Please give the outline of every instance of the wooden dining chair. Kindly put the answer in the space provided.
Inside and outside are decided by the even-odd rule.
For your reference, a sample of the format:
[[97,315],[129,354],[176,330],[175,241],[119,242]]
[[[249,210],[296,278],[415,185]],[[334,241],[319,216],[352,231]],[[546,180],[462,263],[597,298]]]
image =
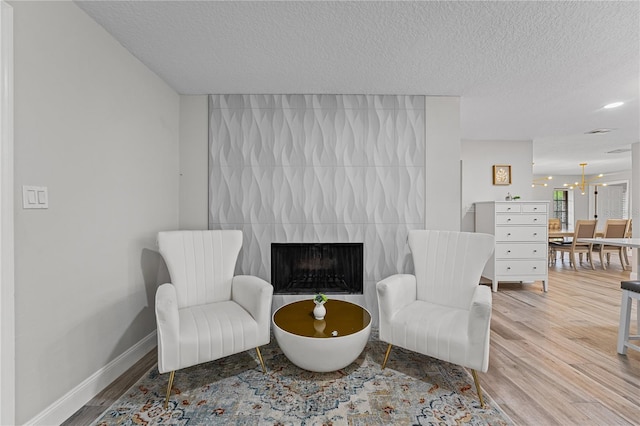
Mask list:
[[[550,237],[549,240],[548,249],[549,265],[555,264],[557,251],[556,253],[555,248],[557,244],[562,244],[564,238]],[[561,231],[561,222],[560,218],[548,218],[548,230],[550,235],[553,232]]]
[[579,253],[580,259],[580,263],[582,263],[582,254],[586,254],[592,269],[595,269],[593,262],[593,244],[589,243],[582,243],[578,242],[578,239],[585,238],[595,238],[596,232],[597,220],[578,220],[576,222],[575,229],[571,245],[559,245],[554,248],[560,253],[569,252],[569,257],[570,265],[577,271],[575,255]]
[[[626,248],[623,252],[625,260],[625,263],[628,268],[631,269],[630,260],[629,262],[628,253],[629,253],[631,249],[630,248]],[[630,217],[627,232],[625,236],[625,238],[631,238],[633,237],[632,226],[632,220]]]
[[[614,246],[610,246],[602,244],[597,244],[593,246],[593,252],[599,253],[600,260],[602,268],[606,271],[607,267],[605,264],[604,257],[606,254],[607,265],[610,265],[610,255],[617,253],[623,270],[626,270],[625,258],[626,250],[624,247]],[[624,238],[627,234],[630,220],[626,219],[607,219],[604,230],[604,238]]]

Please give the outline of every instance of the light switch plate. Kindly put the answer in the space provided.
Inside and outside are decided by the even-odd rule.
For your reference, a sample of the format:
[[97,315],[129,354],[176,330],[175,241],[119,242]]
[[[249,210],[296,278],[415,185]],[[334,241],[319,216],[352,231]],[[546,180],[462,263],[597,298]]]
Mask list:
[[35,186],[23,186],[23,209],[48,209],[48,192],[47,187]]

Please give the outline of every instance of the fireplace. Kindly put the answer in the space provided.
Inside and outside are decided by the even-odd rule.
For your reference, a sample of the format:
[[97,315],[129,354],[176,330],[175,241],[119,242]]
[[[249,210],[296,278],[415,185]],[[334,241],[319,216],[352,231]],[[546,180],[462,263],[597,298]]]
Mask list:
[[363,243],[271,243],[271,278],[275,294],[303,294],[326,293],[363,294]]

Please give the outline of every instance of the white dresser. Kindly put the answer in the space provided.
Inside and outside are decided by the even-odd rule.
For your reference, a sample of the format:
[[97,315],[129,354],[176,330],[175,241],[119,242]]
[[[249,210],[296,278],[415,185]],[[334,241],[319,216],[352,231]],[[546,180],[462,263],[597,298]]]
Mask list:
[[494,254],[486,264],[483,275],[492,281],[492,290],[497,292],[498,282],[523,282],[542,281],[544,292],[548,290],[548,202],[542,201],[475,202],[475,232],[491,234],[495,236],[496,246]]

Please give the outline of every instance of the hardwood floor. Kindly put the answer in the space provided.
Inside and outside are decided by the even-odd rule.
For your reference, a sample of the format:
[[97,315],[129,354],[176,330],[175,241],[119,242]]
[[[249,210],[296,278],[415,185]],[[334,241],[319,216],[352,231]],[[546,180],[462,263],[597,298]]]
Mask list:
[[[574,272],[566,261],[549,268],[549,292],[543,294],[541,283],[527,284],[500,283],[498,292],[493,294],[493,307],[490,364],[489,372],[478,375],[483,388],[518,425],[631,425],[640,423],[640,352],[629,350],[627,356],[617,355],[616,344],[620,306],[620,281],[629,279],[629,271],[624,272],[615,262],[604,272],[596,259],[596,270],[591,270],[587,263]],[[135,366],[70,418],[63,425],[86,425],[95,419],[156,362],[156,354],[153,350]],[[636,304],[634,304],[632,319],[636,318]]]
[[[606,271],[601,270],[599,261],[594,262],[597,270],[591,270],[586,262],[574,272],[566,261],[549,268],[549,292],[541,292],[541,282],[529,285],[513,284],[500,284],[498,293],[494,293],[490,361],[489,372],[479,376],[483,387],[516,423],[530,425],[588,425],[638,424],[640,420],[640,352],[629,350],[627,356],[617,355],[616,348],[620,306],[620,281],[629,279],[629,273],[613,262]],[[636,304],[631,317],[636,318]]]
[[108,386],[100,393],[63,423],[61,426],[85,426],[90,424],[95,420],[110,406],[130,388],[150,369],[157,363],[157,351],[155,348],[146,355],[131,368]]

